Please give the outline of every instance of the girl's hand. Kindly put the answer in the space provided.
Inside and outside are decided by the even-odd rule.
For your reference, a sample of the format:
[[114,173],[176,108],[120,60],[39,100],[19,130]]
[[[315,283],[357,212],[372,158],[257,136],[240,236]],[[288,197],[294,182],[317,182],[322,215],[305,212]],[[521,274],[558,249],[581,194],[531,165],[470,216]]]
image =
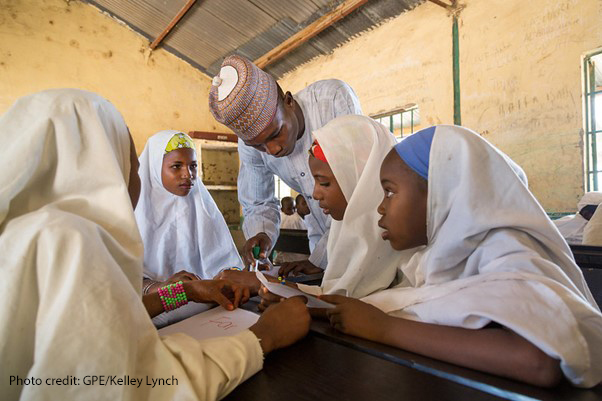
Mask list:
[[186,281],[199,280],[199,277],[197,276],[193,273],[188,272],[184,270],[181,270],[170,277],[165,281],[161,283],[160,287],[163,286],[181,281],[185,282]]
[[391,318],[387,314],[375,307],[359,300],[339,295],[322,295],[318,298],[337,306],[331,309],[327,309],[326,312],[332,326],[343,333],[375,341],[382,341],[383,335],[387,330],[387,326]]
[[[279,303],[285,299],[285,298],[279,296],[270,292],[265,286],[261,285],[261,287],[258,294],[261,298],[261,302],[258,306],[259,311],[262,312],[266,310],[270,305]],[[266,276],[267,279],[272,282],[277,282],[277,280],[270,276]],[[289,287],[297,288],[297,285],[294,283],[288,283],[287,281],[286,285],[291,286]]]
[[262,298],[258,306],[259,311],[262,312],[266,310],[270,305],[279,303],[286,298],[284,298],[270,292],[265,286],[261,285],[259,292],[259,296]]
[[272,350],[288,346],[302,338],[308,333],[311,319],[309,313],[305,304],[307,300],[304,297],[298,296],[281,301],[265,310],[256,323],[249,329],[261,340],[260,344],[264,353],[268,353]]
[[233,310],[248,301],[250,297],[250,292],[248,287],[225,280],[194,280],[183,283],[184,288],[188,298],[192,301],[202,303],[208,303],[215,302],[228,310]]
[[257,295],[261,284],[256,275],[255,272],[234,270],[224,270],[214,277],[214,280],[225,280],[248,288],[252,296]]
[[[151,294],[157,291],[157,289],[165,286],[171,284],[176,283],[179,281],[187,282],[186,281],[200,280],[198,279],[200,278],[193,273],[188,272],[184,270],[182,270],[170,277],[166,280],[161,282],[154,282],[145,292],[145,294]],[[144,281],[144,283],[148,283],[148,281]]]

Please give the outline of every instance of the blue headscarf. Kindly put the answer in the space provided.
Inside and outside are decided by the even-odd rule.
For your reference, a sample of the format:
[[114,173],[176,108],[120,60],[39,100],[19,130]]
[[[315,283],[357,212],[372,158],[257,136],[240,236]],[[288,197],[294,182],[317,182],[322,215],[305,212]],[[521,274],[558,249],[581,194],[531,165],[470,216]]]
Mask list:
[[403,161],[414,171],[426,180],[428,180],[429,160],[431,146],[436,127],[434,126],[419,131],[404,139],[394,147],[396,151]]

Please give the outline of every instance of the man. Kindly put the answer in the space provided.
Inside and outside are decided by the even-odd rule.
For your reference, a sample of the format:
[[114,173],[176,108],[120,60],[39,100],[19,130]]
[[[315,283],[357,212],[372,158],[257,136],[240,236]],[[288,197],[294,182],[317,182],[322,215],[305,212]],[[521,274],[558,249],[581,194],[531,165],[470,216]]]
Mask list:
[[347,84],[338,80],[324,80],[313,83],[295,95],[283,91],[272,77],[243,57],[232,54],[224,60],[219,74],[214,80],[209,96],[210,109],[216,120],[232,129],[239,137],[238,147],[241,164],[238,180],[238,194],[244,216],[243,231],[247,240],[243,248],[242,261],[248,266],[254,263],[252,251],[254,246],[260,246],[260,257],[266,257],[279,236],[280,217],[278,200],[274,196],[274,174],[278,176],[291,188],[305,196],[311,213],[305,218],[312,253],[307,261],[296,262],[295,271],[310,274],[322,271],[327,265],[326,249],[330,218],[323,214],[316,201],[311,198],[314,182],[308,166],[308,151],[312,141],[312,132],[338,116],[362,113],[358,98]]

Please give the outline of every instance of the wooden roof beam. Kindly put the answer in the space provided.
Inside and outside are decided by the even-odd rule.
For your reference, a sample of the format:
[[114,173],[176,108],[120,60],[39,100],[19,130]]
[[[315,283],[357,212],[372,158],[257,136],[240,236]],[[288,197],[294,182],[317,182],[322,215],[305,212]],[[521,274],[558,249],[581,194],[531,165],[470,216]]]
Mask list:
[[346,0],[334,9],[300,31],[293,35],[276,47],[253,62],[259,67],[263,68],[272,63],[280,59],[330,26],[343,18],[369,1],[370,0]]
[[194,4],[195,4],[196,0],[188,0],[188,2],[182,7],[178,13],[156,39],[150,44],[150,47],[153,51],[157,47],[175,26],[184,16]]

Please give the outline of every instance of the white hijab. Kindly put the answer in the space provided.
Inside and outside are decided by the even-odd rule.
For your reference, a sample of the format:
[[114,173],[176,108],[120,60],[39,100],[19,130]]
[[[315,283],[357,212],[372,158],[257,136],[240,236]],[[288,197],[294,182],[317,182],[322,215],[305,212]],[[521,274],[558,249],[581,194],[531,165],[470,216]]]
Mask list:
[[[599,205],[602,201],[602,192],[588,192],[579,200],[577,207],[577,214],[566,216],[553,221],[562,235],[569,244],[585,244],[584,239],[584,231],[590,222],[578,213],[582,210],[581,209],[589,205]],[[592,215],[590,221],[594,220],[593,226],[597,225]]]
[[366,297],[365,301],[397,316],[431,323],[477,329],[494,321],[514,331],[554,358],[560,359],[563,372],[575,385],[591,388],[602,380],[602,317],[568,246],[524,183],[505,155],[472,131],[456,126],[437,126],[431,148],[428,175],[427,246],[414,251],[414,255],[400,267],[405,280],[397,287]]
[[[0,288],[5,307],[0,308],[0,363],[5,373],[25,377],[64,377],[73,373],[111,372],[115,374],[134,371],[139,348],[159,340],[140,299],[142,247],[126,185],[130,168],[130,143],[127,128],[121,116],[109,102],[92,93],[73,89],[45,91],[19,99],[0,119],[1,158],[3,163],[0,185]],[[74,394],[72,387],[2,385],[0,389],[0,399],[64,398],[61,391]],[[107,391],[108,398],[121,398],[122,390]],[[80,398],[88,398],[85,386],[78,386]],[[88,392],[93,393],[94,387],[90,386]]]
[[165,130],[153,135],[148,141],[140,157],[140,166],[139,173],[142,185],[140,199],[136,208],[135,214],[144,244],[144,272],[146,276],[158,280],[164,280],[182,269],[196,274],[203,279],[211,279],[226,267],[242,267],[242,263],[228,228],[222,215],[208,191],[197,176],[190,194],[183,197],[172,194],[162,185],[161,172],[164,154],[168,141],[180,131]]
[[328,263],[321,287],[325,293],[338,294],[359,298],[390,286],[395,277],[401,254],[395,251],[381,239],[377,223],[380,217],[376,210],[383,197],[379,179],[380,167],[384,158],[396,142],[394,137],[384,126],[365,116],[347,115],[332,120],[313,134],[320,145],[348,204],[342,221],[332,221],[327,247]]
[[[142,279],[142,243],[137,229],[127,186],[130,168],[130,140],[125,122],[114,106],[96,94],[74,89],[62,89],[42,92],[19,99],[0,119],[0,158],[3,162],[0,179],[0,290],[4,307],[0,308],[0,365],[4,376],[0,391],[0,400],[56,399],[177,400],[218,399],[261,367],[260,347],[255,356],[246,351],[239,340],[218,338],[201,342],[179,333],[160,339],[140,299]],[[167,386],[97,385],[85,385],[83,381],[87,375],[113,375],[117,378],[177,378],[177,385]],[[8,375],[42,379],[42,385],[8,385]],[[80,385],[48,385],[46,379],[77,377]]]

